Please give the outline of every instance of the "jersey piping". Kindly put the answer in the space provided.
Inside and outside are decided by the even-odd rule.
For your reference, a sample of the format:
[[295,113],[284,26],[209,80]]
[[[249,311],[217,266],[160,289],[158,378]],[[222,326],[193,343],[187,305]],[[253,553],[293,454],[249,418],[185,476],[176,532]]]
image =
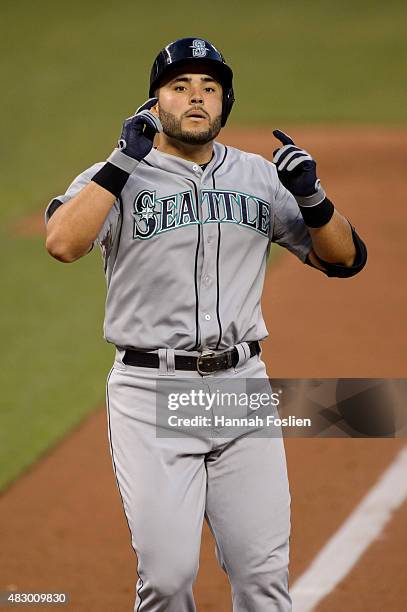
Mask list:
[[[222,339],[222,327],[219,308],[220,298],[219,266],[220,247],[221,241],[221,225],[219,220],[218,223],[218,235],[217,250],[216,271],[217,291],[216,308],[216,312],[219,330],[218,340],[216,346],[216,350],[218,350]],[[215,191],[216,187],[215,174],[218,170],[224,163],[226,159],[227,153],[227,147],[225,146],[224,154],[222,160],[218,166],[213,170],[212,177],[213,188]],[[219,203],[217,203],[218,213],[219,216]]]

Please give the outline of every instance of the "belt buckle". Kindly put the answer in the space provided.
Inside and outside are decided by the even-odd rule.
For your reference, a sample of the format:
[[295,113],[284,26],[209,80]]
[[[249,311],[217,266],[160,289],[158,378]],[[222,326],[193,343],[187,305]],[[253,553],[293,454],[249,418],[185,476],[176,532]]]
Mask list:
[[217,354],[213,351],[209,350],[204,350],[199,356],[197,359],[197,370],[202,376],[210,374],[217,370],[216,369],[216,368],[212,370],[206,371],[208,370],[203,370],[201,369],[201,365],[203,366],[207,357],[211,358]]

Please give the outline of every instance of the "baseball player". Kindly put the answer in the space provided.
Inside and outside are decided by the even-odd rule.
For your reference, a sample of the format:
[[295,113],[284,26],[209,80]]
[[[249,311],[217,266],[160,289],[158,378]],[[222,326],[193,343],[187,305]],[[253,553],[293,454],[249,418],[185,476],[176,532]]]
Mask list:
[[210,431],[176,437],[156,435],[156,409],[159,384],[182,380],[214,390],[226,380],[268,379],[259,344],[268,336],[260,305],[268,252],[272,241],[282,245],[303,261],[329,276],[349,277],[361,271],[366,261],[366,247],[355,230],[328,199],[316,173],[316,162],[282,130],[272,132],[282,144],[274,153],[273,164],[262,157],[222,145],[215,140],[227,120],[234,102],[232,71],[214,45],[201,38],[184,38],[167,45],[155,58],[150,77],[149,100],[124,122],[118,146],[104,162],[96,163],[79,175],[64,193],[51,201],[46,211],[48,253],[62,262],[72,262],[89,253],[95,244],[101,246],[107,283],[104,337],[117,348],[107,383],[108,432],[113,466],[138,563],[135,610],[139,612],[194,612],[193,585],[198,569],[201,533],[204,516],[215,538],[217,559],[229,577],[234,612],[291,611],[288,583],[290,499],[282,436],[226,435],[221,426]]

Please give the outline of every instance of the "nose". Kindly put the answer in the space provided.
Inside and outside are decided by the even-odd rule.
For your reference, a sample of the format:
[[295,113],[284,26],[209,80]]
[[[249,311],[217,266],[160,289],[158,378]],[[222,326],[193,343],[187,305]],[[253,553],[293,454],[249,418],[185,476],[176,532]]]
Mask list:
[[203,104],[203,97],[201,91],[196,88],[192,92],[191,90],[190,103],[193,104]]

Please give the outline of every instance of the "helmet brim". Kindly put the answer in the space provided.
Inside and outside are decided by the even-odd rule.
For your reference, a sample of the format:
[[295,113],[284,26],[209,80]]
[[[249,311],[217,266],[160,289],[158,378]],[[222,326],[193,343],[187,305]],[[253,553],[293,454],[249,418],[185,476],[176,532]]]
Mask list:
[[155,95],[156,90],[170,81],[178,74],[189,71],[194,73],[202,71],[202,74],[208,74],[221,84],[223,89],[229,89],[232,85],[233,77],[233,73],[230,67],[215,60],[208,58],[196,58],[192,59],[184,59],[173,62],[160,77],[154,80],[150,85],[149,93],[150,97]]

